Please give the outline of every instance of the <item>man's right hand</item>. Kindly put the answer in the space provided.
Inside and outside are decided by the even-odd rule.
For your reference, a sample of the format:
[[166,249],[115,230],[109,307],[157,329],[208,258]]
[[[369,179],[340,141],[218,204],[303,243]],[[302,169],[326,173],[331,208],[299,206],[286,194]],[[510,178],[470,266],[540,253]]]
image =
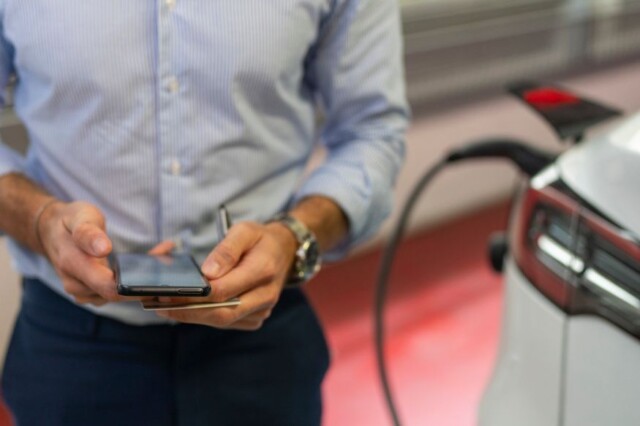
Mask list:
[[50,261],[61,279],[65,291],[75,298],[77,303],[90,303],[99,307],[108,302],[133,299],[118,296],[113,270],[109,266],[107,257],[112,250],[112,244],[106,233],[105,220],[104,216],[98,208],[91,204],[84,202],[65,203],[61,201],[52,203],[45,207],[36,225],[36,229],[43,251]]

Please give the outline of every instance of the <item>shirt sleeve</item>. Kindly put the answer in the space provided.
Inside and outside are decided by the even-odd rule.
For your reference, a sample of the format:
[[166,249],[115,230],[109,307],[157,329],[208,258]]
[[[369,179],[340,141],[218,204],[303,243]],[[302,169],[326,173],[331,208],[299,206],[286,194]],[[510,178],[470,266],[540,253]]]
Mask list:
[[[4,109],[7,107],[6,102],[6,89],[10,78],[13,73],[13,49],[4,36],[4,29],[3,24],[4,14],[3,10],[4,6],[4,2],[0,1],[0,114],[4,113]],[[23,167],[24,157],[3,143],[0,135],[0,176],[13,172],[21,171]]]
[[401,29],[397,0],[337,0],[334,7],[321,26],[318,40],[308,59],[307,70],[308,82],[318,97],[325,118],[321,139],[327,150],[326,160],[305,180],[294,197],[294,202],[311,195],[324,195],[338,203],[348,217],[350,230],[348,238],[338,247],[325,255],[328,261],[338,259],[350,249],[373,235],[392,209],[392,190],[405,156],[404,135],[410,115],[405,95]]

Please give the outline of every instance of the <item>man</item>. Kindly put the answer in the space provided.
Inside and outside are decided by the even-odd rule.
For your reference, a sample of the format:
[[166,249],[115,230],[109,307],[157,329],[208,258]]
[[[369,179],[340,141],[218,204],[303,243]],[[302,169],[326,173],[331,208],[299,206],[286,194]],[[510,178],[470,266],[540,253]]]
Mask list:
[[[0,82],[16,74],[15,109],[29,131],[30,147],[25,159],[4,147],[0,153],[0,229],[8,235],[14,262],[25,278],[23,300],[3,373],[3,394],[20,425],[139,424],[302,425],[320,423],[320,384],[329,360],[321,330],[301,291],[286,284],[310,279],[317,266],[310,251],[318,247],[326,259],[336,259],[375,231],[390,209],[391,189],[404,155],[402,137],[408,118],[402,75],[399,17],[395,0],[219,0],[94,1],[0,0],[1,29]],[[176,244],[195,252],[210,252],[201,266],[213,289],[209,299],[216,302],[239,296],[239,307],[175,311],[157,315],[141,310],[138,301],[119,296],[105,257],[112,251],[169,252]],[[215,232],[215,208],[224,202],[236,224],[220,243]],[[326,146],[327,159],[307,177],[302,174],[317,138]],[[318,126],[318,109],[324,117]]]

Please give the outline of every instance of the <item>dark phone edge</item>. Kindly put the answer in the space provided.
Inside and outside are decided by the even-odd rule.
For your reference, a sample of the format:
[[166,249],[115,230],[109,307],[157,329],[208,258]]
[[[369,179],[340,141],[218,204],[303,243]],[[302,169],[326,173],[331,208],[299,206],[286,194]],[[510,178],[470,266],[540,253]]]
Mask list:
[[128,286],[118,283],[117,290],[119,295],[130,296],[166,296],[189,297],[201,297],[208,296],[211,290],[211,286],[203,287],[182,287],[178,288],[156,287],[134,287]]
[[[211,287],[193,256],[189,255],[190,259],[196,267],[202,278],[205,286],[201,287],[182,287],[178,288],[156,287],[143,286],[145,287],[127,286],[120,282],[120,269],[115,252],[111,252],[108,257],[109,264],[114,272],[114,278],[117,285],[117,291],[119,295],[128,296],[167,296],[190,297],[204,297],[209,295],[211,291]],[[199,291],[199,293],[184,293],[185,290]],[[178,291],[183,289],[183,294]]]

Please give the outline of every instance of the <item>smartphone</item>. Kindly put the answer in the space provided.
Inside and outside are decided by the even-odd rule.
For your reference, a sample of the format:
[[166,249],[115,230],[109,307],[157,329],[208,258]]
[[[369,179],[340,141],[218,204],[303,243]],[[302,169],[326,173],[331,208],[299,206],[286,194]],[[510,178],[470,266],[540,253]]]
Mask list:
[[194,258],[188,254],[176,254],[159,256],[135,253],[116,253],[111,256],[111,262],[117,284],[118,293],[127,296],[207,296],[211,289]]

